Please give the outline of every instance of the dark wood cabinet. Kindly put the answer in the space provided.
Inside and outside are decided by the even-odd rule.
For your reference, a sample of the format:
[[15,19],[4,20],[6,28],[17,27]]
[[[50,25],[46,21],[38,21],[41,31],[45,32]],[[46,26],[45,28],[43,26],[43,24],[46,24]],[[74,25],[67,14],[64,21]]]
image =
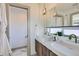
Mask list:
[[42,46],[36,39],[35,43],[35,47],[37,55],[42,56]]
[[45,56],[49,56],[49,52],[47,51],[49,51],[44,45],[42,48],[42,52],[43,54],[41,55]]
[[51,51],[46,47],[36,40],[35,41],[35,49],[38,57],[39,56],[58,56],[56,54]]
[[49,50],[49,56],[57,56],[55,53]]

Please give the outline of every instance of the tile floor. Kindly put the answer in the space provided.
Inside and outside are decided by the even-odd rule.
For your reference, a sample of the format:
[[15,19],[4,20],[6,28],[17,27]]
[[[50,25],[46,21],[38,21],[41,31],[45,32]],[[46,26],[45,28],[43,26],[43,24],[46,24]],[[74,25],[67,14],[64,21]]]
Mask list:
[[27,48],[19,48],[21,49],[16,49],[12,51],[12,56],[27,56]]

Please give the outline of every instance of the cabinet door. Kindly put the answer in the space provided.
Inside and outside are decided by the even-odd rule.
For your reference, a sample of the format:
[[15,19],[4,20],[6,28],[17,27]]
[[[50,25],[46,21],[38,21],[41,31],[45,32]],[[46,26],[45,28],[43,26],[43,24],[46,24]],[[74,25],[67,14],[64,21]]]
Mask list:
[[43,45],[43,49],[42,53],[43,51],[43,56],[49,56],[49,50],[44,46]]
[[40,43],[36,40],[35,41],[35,46],[36,52],[38,56],[42,56],[42,44]]
[[39,56],[58,56],[56,54],[51,51],[43,45],[36,40],[35,41],[35,49],[38,57]]
[[42,51],[43,53],[42,47],[43,49],[43,45],[39,43],[38,49],[38,53],[40,54],[37,55],[42,56],[43,56],[43,55]]

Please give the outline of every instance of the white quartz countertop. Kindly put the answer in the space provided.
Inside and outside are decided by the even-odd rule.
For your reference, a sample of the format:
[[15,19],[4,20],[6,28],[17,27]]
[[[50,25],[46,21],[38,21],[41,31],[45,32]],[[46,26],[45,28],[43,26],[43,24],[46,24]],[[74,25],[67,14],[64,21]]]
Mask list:
[[[37,36],[36,39],[38,41],[45,46],[50,50],[59,56],[79,56],[79,51],[74,50],[76,49],[71,49],[67,47],[65,47],[65,46],[60,43],[62,42],[58,43],[57,41],[52,42],[54,41],[48,41],[47,38],[46,38],[43,36]],[[75,48],[75,47],[74,46],[74,48]]]

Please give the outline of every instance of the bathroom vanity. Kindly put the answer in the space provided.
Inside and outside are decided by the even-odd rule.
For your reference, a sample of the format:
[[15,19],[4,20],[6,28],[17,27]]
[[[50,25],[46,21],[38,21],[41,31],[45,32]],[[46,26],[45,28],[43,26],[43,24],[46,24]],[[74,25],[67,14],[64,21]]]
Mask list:
[[57,55],[45,46],[41,43],[39,41],[35,40],[35,46],[36,52],[38,56],[57,56]]
[[[51,40],[44,36],[37,36],[35,40],[35,46],[36,52],[38,56],[79,56],[79,44],[78,44],[71,42],[70,42],[65,39],[68,39],[63,37],[63,36],[58,38],[60,39],[56,41],[51,41]],[[64,39],[66,40],[63,40]]]

